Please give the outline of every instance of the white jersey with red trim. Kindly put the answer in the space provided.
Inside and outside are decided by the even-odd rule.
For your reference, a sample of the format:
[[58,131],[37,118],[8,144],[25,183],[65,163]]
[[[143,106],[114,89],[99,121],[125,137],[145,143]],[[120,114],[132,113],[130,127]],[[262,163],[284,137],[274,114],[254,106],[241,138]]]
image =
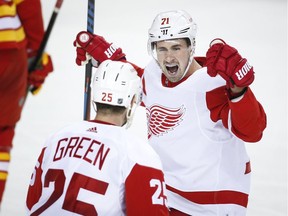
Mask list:
[[29,215],[92,215],[168,215],[168,210],[166,206],[165,186],[161,163],[159,157],[151,147],[145,142],[135,137],[128,132],[124,128],[95,121],[91,122],[84,121],[84,122],[67,127],[49,138],[46,143],[39,158],[32,176],[27,196],[26,204]]
[[[249,158],[246,152],[244,142],[235,136],[231,131],[224,127],[222,121],[215,122],[211,120],[211,113],[207,106],[207,92],[211,91],[225,85],[225,81],[220,76],[212,77],[208,76],[206,67],[198,70],[190,77],[178,85],[172,88],[163,86],[161,80],[162,73],[157,63],[153,60],[145,69],[143,77],[143,102],[146,107],[149,124],[149,141],[160,157],[163,165],[165,179],[168,191],[168,203],[170,207],[175,208],[188,214],[197,216],[234,215],[236,210],[238,215],[245,215],[250,185],[250,166]],[[229,119],[230,113],[227,113]],[[230,119],[228,124],[231,124]]]

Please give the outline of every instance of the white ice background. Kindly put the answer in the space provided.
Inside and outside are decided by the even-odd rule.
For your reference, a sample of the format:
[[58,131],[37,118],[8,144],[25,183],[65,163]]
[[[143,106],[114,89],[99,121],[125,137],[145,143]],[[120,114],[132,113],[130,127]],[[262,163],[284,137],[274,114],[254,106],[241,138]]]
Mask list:
[[[236,47],[242,56],[246,57],[256,72],[256,80],[251,86],[257,98],[263,105],[267,114],[268,126],[261,141],[253,144],[247,143],[248,152],[251,158],[253,174],[250,199],[247,216],[287,216],[287,51],[287,0],[154,0],[139,1],[135,0],[107,0],[103,1],[95,0],[95,32],[103,36],[108,40],[123,48],[129,60],[136,63],[143,68],[150,59],[146,51],[147,31],[157,13],[168,10],[177,9],[185,9],[190,13],[198,25],[196,55],[201,56],[205,55],[210,41],[217,37],[223,38],[226,42]],[[77,33],[82,30],[86,30],[87,16],[87,0],[64,0],[63,4],[56,21],[46,49],[52,56],[55,70],[46,80],[39,94],[35,96],[29,95],[22,113],[22,117],[17,126],[7,186],[1,208],[1,216],[18,216],[25,215],[25,198],[31,174],[45,138],[50,134],[69,124],[83,119],[84,89],[84,81],[85,67],[80,67],[75,64],[75,50],[72,44]],[[145,113],[141,107],[136,114],[135,121],[130,130],[146,139]],[[45,28],[47,26],[56,0],[42,0]]]

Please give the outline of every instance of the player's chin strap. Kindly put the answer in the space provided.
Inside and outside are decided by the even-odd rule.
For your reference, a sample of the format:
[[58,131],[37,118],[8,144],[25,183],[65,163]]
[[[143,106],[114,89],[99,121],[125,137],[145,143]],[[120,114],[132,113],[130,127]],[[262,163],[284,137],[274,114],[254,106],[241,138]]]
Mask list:
[[135,103],[133,103],[132,107],[131,105],[127,108],[126,117],[126,122],[122,125],[127,129],[131,126],[132,122],[135,112],[136,109],[138,105]]
[[192,63],[194,55],[195,47],[193,49],[191,45],[190,44],[190,55],[188,64],[185,70],[185,71],[180,79],[181,80],[184,78],[188,71],[190,67],[190,66]]
[[92,105],[95,112],[97,113],[97,107],[95,102],[93,101]]

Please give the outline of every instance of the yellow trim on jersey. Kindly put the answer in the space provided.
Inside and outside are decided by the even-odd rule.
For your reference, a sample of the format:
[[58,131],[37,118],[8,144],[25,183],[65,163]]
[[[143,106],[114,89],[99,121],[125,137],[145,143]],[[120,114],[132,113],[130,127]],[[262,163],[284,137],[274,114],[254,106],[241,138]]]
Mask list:
[[10,161],[10,153],[4,152],[0,152],[0,161]]
[[0,31],[0,42],[19,42],[24,40],[25,38],[25,33],[23,27],[20,28],[16,30],[10,30]]
[[25,0],[14,0],[15,5],[16,4],[19,4]]
[[0,172],[0,180],[6,180],[8,175],[8,173],[6,172]]
[[48,54],[46,53],[45,52],[42,56],[42,63],[43,65],[47,65],[49,61]]
[[0,11],[1,17],[6,16],[15,16],[17,12],[16,11],[16,5],[14,4],[10,5],[12,6],[6,5],[4,5],[0,6]]

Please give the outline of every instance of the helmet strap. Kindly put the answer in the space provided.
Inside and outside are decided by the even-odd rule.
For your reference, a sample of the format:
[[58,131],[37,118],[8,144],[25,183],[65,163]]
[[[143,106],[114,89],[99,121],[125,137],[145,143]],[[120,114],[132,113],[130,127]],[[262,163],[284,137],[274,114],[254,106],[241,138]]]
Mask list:
[[190,67],[190,66],[192,63],[194,55],[195,48],[191,45],[190,44],[191,49],[190,52],[189,61],[183,74],[181,78],[179,79],[182,80],[184,78],[188,71]]
[[122,125],[127,129],[131,126],[135,112],[136,108],[137,108],[137,104],[135,103],[133,103],[132,106],[130,104],[128,108],[127,107],[126,118],[126,122]]
[[97,109],[96,102],[92,101],[92,105],[95,112],[97,113]]

